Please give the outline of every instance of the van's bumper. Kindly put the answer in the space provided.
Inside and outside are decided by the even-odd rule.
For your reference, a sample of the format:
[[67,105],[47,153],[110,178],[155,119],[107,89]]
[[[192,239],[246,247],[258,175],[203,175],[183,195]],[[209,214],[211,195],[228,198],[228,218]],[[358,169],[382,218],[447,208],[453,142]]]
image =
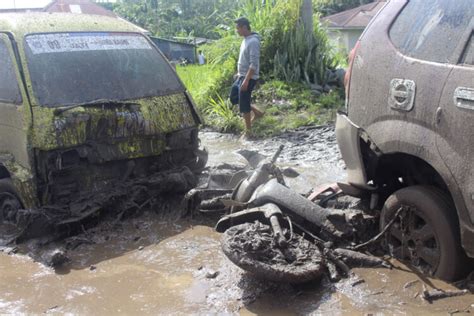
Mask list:
[[362,157],[360,143],[360,128],[356,125],[344,114],[338,113],[336,123],[336,136],[338,145],[343,159],[346,165],[348,177],[347,178],[347,185],[341,185],[341,189],[347,194],[355,196],[359,196],[364,192],[367,187],[367,178],[365,168]]

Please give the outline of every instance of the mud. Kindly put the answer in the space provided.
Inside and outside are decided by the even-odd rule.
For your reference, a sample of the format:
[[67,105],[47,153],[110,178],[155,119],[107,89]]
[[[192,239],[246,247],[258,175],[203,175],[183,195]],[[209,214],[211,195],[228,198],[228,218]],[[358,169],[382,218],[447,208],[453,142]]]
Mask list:
[[[0,313],[111,314],[164,314],[169,315],[208,314],[240,314],[244,315],[263,314],[281,315],[302,314],[326,315],[359,314],[397,314],[446,315],[450,313],[465,314],[473,310],[474,294],[436,300],[431,303],[422,298],[424,289],[458,290],[453,285],[421,276],[397,261],[390,261],[396,268],[356,268],[352,270],[356,276],[333,283],[324,277],[318,283],[296,286],[261,281],[244,272],[229,261],[222,252],[220,244],[221,235],[213,231],[214,221],[207,217],[181,218],[180,206],[170,204],[122,221],[110,219],[67,240],[67,252],[70,262],[56,270],[34,261],[27,253],[37,248],[38,244],[28,243],[19,253],[7,248],[0,256]],[[239,143],[235,137],[205,131],[200,137],[210,152],[209,159],[211,167],[225,162],[245,165],[245,160],[234,152],[239,149],[258,150],[269,157],[280,143],[286,143],[287,149],[277,163],[292,167],[303,175],[303,181],[295,179],[288,183],[303,192],[319,184],[344,180],[343,164],[337,152],[333,129],[324,127],[264,141]],[[206,277],[218,272],[214,278]],[[315,143],[305,141],[310,137]],[[311,133],[306,138],[303,133]]]

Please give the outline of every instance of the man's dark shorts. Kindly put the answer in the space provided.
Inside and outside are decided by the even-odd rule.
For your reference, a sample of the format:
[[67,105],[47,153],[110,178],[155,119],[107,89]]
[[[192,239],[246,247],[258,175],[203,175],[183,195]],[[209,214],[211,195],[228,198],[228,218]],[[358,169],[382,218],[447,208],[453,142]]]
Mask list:
[[230,100],[233,105],[239,104],[239,108],[241,113],[249,113],[251,110],[251,95],[256,83],[256,80],[250,78],[247,91],[241,91],[240,88],[241,85],[244,80],[244,77],[239,77],[233,84],[231,89],[230,96],[229,95]]

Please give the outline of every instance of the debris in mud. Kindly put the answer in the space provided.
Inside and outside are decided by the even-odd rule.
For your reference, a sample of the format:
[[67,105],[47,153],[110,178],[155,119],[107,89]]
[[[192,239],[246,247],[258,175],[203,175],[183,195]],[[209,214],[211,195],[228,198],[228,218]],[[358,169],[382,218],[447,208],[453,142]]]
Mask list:
[[53,249],[43,253],[40,258],[40,262],[50,267],[57,268],[61,266],[70,261],[70,259],[67,255],[66,251],[63,249]]
[[335,254],[341,257],[343,261],[352,267],[379,267],[392,268],[392,265],[380,258],[373,256],[350,250],[346,249],[338,248],[334,250]]
[[300,283],[318,279],[323,273],[325,269],[323,257],[320,251],[316,246],[300,236],[296,235],[289,239],[290,232],[284,231],[287,236],[287,245],[283,247],[278,246],[272,235],[272,230],[269,226],[256,222],[251,224],[247,223],[231,227],[225,232],[222,243],[222,249],[232,262],[244,269],[253,273],[258,276],[272,281],[294,283]]
[[19,248],[15,246],[13,247],[3,247],[2,246],[1,251],[9,255],[11,255],[16,254],[19,250]]
[[[49,205],[37,209],[17,210],[16,216],[10,218],[8,224],[16,226],[16,234],[1,237],[0,242],[7,244],[24,241],[46,235],[50,235],[52,239],[65,235],[70,235],[81,226],[79,224],[89,219],[98,217],[102,215],[114,216],[119,220],[127,216],[141,212],[145,209],[158,208],[163,201],[161,197],[167,194],[171,196],[180,196],[197,185],[197,178],[187,166],[182,168],[169,171],[156,173],[149,176],[114,182],[102,191],[86,193],[65,204]],[[80,244],[89,242],[82,240],[75,240],[69,247],[74,248]]]
[[361,279],[359,279],[355,281],[350,285],[353,287],[354,287],[361,284],[365,283],[365,280]]
[[411,281],[410,281],[404,284],[403,289],[406,289],[413,286],[415,284],[421,282],[418,280],[413,280]]
[[459,296],[461,296],[469,293],[469,291],[467,290],[451,290],[445,291],[437,289],[432,289],[434,290],[423,290],[422,294],[422,298],[426,300],[431,303],[432,301],[444,298]]
[[208,279],[213,279],[215,278],[220,274],[219,271],[209,270],[208,272],[207,270],[206,277]]
[[454,284],[457,288],[470,290],[469,291],[474,293],[474,271],[473,270],[465,279],[455,282]]

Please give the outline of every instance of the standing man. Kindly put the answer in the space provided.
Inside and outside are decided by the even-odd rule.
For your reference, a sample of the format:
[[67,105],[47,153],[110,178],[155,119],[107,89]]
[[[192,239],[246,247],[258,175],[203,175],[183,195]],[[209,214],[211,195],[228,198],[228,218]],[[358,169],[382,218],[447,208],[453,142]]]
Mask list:
[[199,50],[198,53],[198,64],[200,65],[204,65],[205,63],[205,58],[202,52],[202,50]]
[[[255,32],[251,32],[250,22],[247,18],[241,17],[235,21],[237,33],[244,38],[241,44],[238,65],[238,77],[232,86],[230,95],[230,99],[233,105],[239,104],[239,109],[243,116],[245,124],[245,130],[244,137],[251,137],[251,126],[253,120],[264,115],[261,111],[254,106],[251,105],[251,94],[259,77],[260,41],[259,35]],[[254,117],[252,120],[251,114],[253,111]]]

